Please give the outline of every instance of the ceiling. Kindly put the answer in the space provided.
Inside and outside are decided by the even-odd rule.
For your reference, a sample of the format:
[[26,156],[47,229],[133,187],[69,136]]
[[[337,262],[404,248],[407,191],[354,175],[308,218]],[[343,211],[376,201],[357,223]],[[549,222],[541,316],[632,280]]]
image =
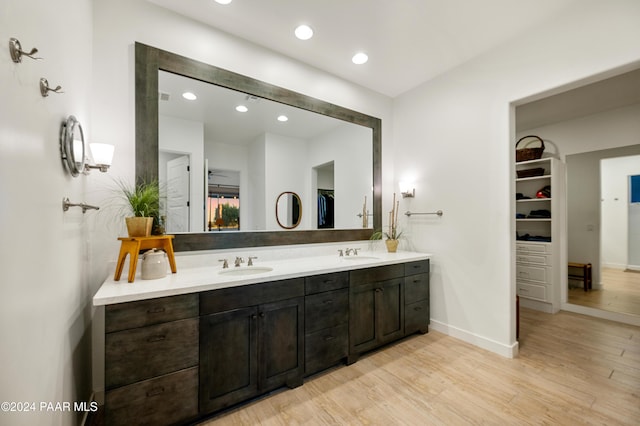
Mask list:
[[[318,0],[234,0],[228,5],[221,5],[212,0],[147,0],[152,3],[216,28],[390,97],[394,97],[424,82],[498,46],[521,34],[536,30],[543,22],[553,20],[557,15],[570,12],[572,8],[579,7],[580,0]],[[302,42],[293,36],[294,29],[303,22],[314,29],[314,38]],[[364,51],[370,58],[365,65],[353,65],[351,57],[358,51]]]
[[578,118],[618,108],[625,107],[640,103],[640,69],[632,71],[593,83],[527,103],[516,108],[516,131],[521,131]]

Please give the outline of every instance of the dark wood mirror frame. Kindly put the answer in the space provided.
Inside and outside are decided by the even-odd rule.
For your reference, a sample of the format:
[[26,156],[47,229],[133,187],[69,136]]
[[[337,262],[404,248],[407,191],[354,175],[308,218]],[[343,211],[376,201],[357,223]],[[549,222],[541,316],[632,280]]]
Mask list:
[[158,120],[158,71],[162,70],[275,101],[367,127],[373,129],[373,229],[264,231],[248,232],[209,232],[176,234],[174,240],[174,250],[179,251],[188,251],[299,244],[364,240],[369,239],[374,230],[381,230],[381,120],[377,118],[338,106],[245,76],[140,43],[135,43],[135,88],[136,180],[150,180],[158,178]]

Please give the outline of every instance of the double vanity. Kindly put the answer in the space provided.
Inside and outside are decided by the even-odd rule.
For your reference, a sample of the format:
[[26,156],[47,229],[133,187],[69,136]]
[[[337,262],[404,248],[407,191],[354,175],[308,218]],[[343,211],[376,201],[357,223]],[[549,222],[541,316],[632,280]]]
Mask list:
[[[177,257],[178,272],[157,280],[141,280],[139,276],[133,284],[107,279],[94,297],[94,306],[105,306],[105,412],[107,424],[177,424],[191,422],[284,386],[292,388],[302,385],[305,378],[340,363],[355,363],[361,354],[416,332],[427,333],[429,321],[429,256],[421,253],[372,251],[346,256],[325,253],[317,247],[312,255],[301,257],[293,252],[268,250],[260,253],[192,254]],[[248,266],[246,260],[255,254],[259,256]],[[226,256],[228,268],[222,267]]]

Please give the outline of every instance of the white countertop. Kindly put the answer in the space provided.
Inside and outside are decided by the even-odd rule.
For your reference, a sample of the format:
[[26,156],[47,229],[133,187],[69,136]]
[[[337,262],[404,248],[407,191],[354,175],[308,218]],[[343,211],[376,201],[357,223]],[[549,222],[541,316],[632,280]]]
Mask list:
[[[221,254],[195,255],[186,255],[176,256],[177,274],[168,273],[165,278],[142,281],[139,270],[133,283],[127,283],[128,263],[126,264],[120,281],[113,281],[113,270],[93,298],[93,306],[100,306],[218,289],[307,276],[422,260],[430,258],[428,254],[404,251],[393,253],[377,251],[360,251],[358,256],[351,255],[352,260],[346,260],[335,254],[315,254],[305,257],[290,257],[283,253],[272,252],[270,256],[260,256],[254,263],[254,267],[270,267],[274,270],[251,275],[233,276],[221,274],[222,265],[218,260]],[[229,268],[223,271],[233,270],[233,255],[221,256],[229,259]],[[246,269],[250,268],[246,263],[241,266]],[[323,250],[330,253],[336,250]],[[141,259],[137,262],[140,266]],[[248,255],[244,254],[245,260]]]

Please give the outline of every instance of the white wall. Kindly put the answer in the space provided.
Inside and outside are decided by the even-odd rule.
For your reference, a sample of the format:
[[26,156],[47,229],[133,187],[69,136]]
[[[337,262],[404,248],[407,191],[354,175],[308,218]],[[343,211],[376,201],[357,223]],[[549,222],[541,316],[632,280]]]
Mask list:
[[[348,124],[338,127],[328,132],[310,140],[309,157],[309,170],[320,165],[334,161],[334,182],[340,182],[335,187],[334,197],[335,229],[354,229],[362,226],[362,219],[356,216],[362,211],[365,195],[371,212],[372,211],[373,155],[371,150],[365,149],[372,139],[372,129],[356,125]],[[317,215],[315,212],[312,219],[314,225],[317,225]],[[316,203],[316,194],[313,194],[312,203]],[[317,213],[317,209],[310,209]]]
[[514,231],[512,218],[514,213],[512,148],[515,138],[512,103],[525,101],[566,84],[639,61],[640,3],[634,0],[616,0],[605,2],[591,0],[581,3],[580,8],[556,17],[553,21],[453,70],[398,97],[394,103],[395,181],[407,180],[416,182],[416,198],[401,201],[401,210],[424,211],[444,210],[444,217],[427,216],[404,219],[401,225],[408,238],[402,246],[434,253],[431,290],[431,314],[433,327],[505,355],[513,354],[515,347],[515,310]]
[[[266,221],[266,230],[277,231],[282,230],[275,217],[276,201],[282,192],[290,191],[298,194],[301,198],[304,216],[306,201],[309,197],[310,183],[306,170],[307,144],[305,140],[267,133],[266,138],[264,195],[265,195],[263,215]],[[309,220],[304,220],[296,229],[309,229]]]
[[[91,256],[89,220],[100,212],[90,211],[84,214],[76,207],[63,214],[61,204],[64,196],[74,202],[89,201],[85,194],[93,189],[101,173],[94,171],[88,176],[70,177],[62,166],[58,138],[61,124],[68,115],[75,115],[82,123],[86,141],[107,142],[95,138],[90,106],[92,51],[92,3],[84,0],[61,0],[54,3],[42,0],[1,0],[0,5],[0,38],[3,44],[0,59],[0,208],[0,263],[2,271],[0,305],[0,401],[36,402],[35,412],[0,412],[0,423],[4,425],[77,424],[83,414],[71,411],[40,411],[40,402],[62,402],[87,401],[91,393],[91,299],[97,288],[90,280]],[[18,37],[24,51],[37,46],[41,60],[23,59],[22,63],[13,63],[9,55],[8,42],[10,37]],[[51,86],[61,85],[65,93],[42,98],[39,91],[40,77],[47,78]]]
[[[204,168],[200,165],[204,165],[204,126],[202,122],[181,119],[175,117],[159,116],[159,133],[158,137],[159,149],[168,152],[188,155],[190,160],[190,207],[189,212],[190,216],[189,231],[198,232],[204,232],[204,190]],[[166,182],[160,182],[160,187],[166,191]],[[166,163],[160,163],[160,167],[164,168],[166,178]]]
[[630,221],[637,218],[630,216],[629,195],[629,175],[640,175],[640,155],[633,156],[601,160],[601,211],[602,223],[601,242],[601,261],[603,266],[622,270],[626,269],[629,263],[629,251]]

